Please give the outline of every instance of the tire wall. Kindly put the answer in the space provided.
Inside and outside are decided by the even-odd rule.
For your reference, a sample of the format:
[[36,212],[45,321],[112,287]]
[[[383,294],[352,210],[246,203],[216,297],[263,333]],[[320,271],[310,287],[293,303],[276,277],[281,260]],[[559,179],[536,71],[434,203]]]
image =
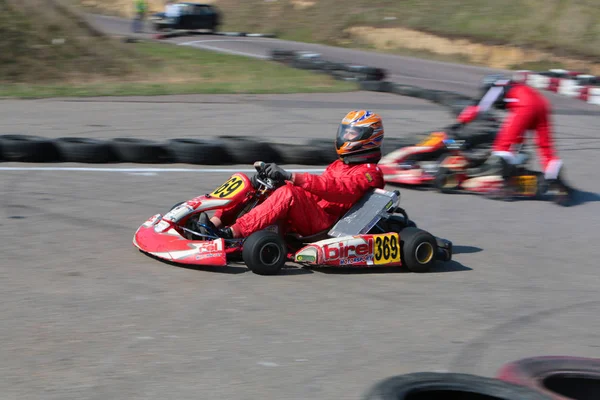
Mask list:
[[[332,141],[309,140],[305,143],[292,145],[272,142],[262,138],[228,136],[184,138],[175,138],[160,142],[137,138],[94,139],[81,137],[45,138],[30,134],[24,135],[7,134],[0,136],[0,161],[27,162],[126,163],[159,164],[174,163],[209,165],[225,165],[250,164],[257,160],[283,164],[326,165],[337,158]],[[294,67],[331,75],[336,79],[357,82],[361,90],[389,93],[419,98],[444,106],[455,116],[474,100],[459,93],[425,89],[417,86],[403,85],[384,80],[387,74],[385,70],[367,66],[334,63],[321,58],[320,54],[275,49],[271,52],[270,59]],[[418,143],[427,133],[420,132],[399,138],[387,137],[383,150],[385,154],[398,148]],[[493,120],[484,121],[485,131],[494,133],[499,126]]]

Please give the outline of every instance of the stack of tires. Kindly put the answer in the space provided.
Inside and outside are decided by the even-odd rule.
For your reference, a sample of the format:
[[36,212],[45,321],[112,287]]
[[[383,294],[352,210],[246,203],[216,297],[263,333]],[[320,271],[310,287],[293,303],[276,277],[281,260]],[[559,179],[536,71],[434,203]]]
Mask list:
[[87,163],[132,163],[155,164],[176,163],[210,165],[223,165],[252,164],[257,160],[287,164],[318,165],[326,165],[337,158],[332,140],[312,139],[303,144],[274,143],[248,137],[222,136],[211,138],[177,138],[161,141],[133,138],[100,139],[79,137],[46,138],[37,136],[12,134],[14,135],[0,135],[0,161],[45,163],[60,162]]
[[[159,164],[175,163],[209,165],[227,165],[252,164],[257,160],[296,165],[327,165],[337,159],[333,139],[308,139],[305,143],[299,144],[278,143],[247,136],[221,136],[209,138],[175,138],[164,141],[156,141],[138,138],[125,138],[102,139],[79,137],[46,138],[37,136],[11,134],[13,135],[0,135],[0,160],[4,161],[45,163],[58,162],[89,163],[126,163]],[[498,129],[498,122],[482,119],[465,128],[462,135],[467,138],[475,145],[491,143]],[[386,136],[382,148],[383,155],[403,147],[414,145],[427,137],[431,132],[419,132],[400,137]]]
[[527,358],[505,364],[498,371],[495,378],[491,378],[468,374],[455,373],[421,372],[389,377],[377,382],[368,389],[362,397],[366,400],[420,400],[424,399],[433,400],[451,399],[474,400],[583,400],[600,399],[600,359],[562,356],[544,356]]
[[309,52],[274,49],[270,55],[271,60],[284,63],[295,68],[309,70],[328,74],[339,80],[362,82],[368,82],[372,81],[377,82],[382,81],[386,76],[386,71],[380,68],[332,62],[322,59],[320,54]]

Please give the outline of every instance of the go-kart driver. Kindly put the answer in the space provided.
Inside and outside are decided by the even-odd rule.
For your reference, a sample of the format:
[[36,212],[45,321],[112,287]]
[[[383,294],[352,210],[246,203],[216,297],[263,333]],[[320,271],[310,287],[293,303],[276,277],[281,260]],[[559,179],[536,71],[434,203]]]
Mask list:
[[[226,226],[230,217],[219,211],[209,220],[205,213],[200,216],[197,229],[200,233],[207,234],[207,230],[200,225],[204,224],[210,228],[220,237],[228,239],[246,237],[273,224],[282,222],[284,229],[295,232],[303,236],[310,236],[329,228],[355,204],[369,189],[385,187],[383,175],[377,165],[381,157],[381,146],[384,135],[382,119],[378,114],[364,110],[350,111],[340,123],[335,142],[336,151],[340,158],[329,165],[322,175],[289,172],[274,163],[267,164],[265,171],[268,177],[277,181],[286,180],[285,184],[277,189],[261,204],[239,218],[231,226]],[[251,178],[255,187],[256,176]]]
[[478,114],[485,112],[493,107],[503,110],[507,110],[508,114],[493,144],[491,156],[487,159],[480,169],[478,175],[490,175],[501,174],[506,180],[510,175],[512,169],[518,162],[514,147],[523,144],[525,133],[529,130],[535,130],[535,138],[540,161],[546,179],[551,187],[555,184],[560,184],[562,188],[567,188],[560,179],[560,175],[563,164],[554,147],[552,135],[552,127],[549,102],[536,90],[526,85],[504,77],[500,75],[491,75],[483,79],[482,91],[483,95],[477,105],[466,107],[457,118],[460,123],[465,124],[474,120]]

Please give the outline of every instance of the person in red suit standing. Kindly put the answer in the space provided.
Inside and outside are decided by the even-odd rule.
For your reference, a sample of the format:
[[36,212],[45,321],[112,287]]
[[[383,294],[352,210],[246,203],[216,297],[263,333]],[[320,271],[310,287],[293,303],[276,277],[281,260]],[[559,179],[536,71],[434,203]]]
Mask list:
[[554,145],[550,103],[543,95],[531,87],[499,75],[491,75],[484,79],[482,89],[483,94],[478,104],[466,107],[457,118],[460,123],[466,124],[476,119],[479,114],[488,111],[491,107],[509,111],[493,143],[491,155],[482,166],[480,175],[489,175],[501,173],[504,178],[508,178],[514,165],[518,163],[516,155],[518,148],[523,144],[527,131],[535,131],[535,140],[541,165],[546,179],[550,187],[558,185],[563,189],[567,189],[561,178],[561,173],[563,169],[563,162],[558,156]]

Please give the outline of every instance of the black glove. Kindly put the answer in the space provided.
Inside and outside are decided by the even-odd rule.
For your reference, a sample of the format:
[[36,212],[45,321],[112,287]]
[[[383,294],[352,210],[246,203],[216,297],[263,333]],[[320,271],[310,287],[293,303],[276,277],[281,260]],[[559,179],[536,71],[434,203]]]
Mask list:
[[266,165],[265,171],[268,177],[276,181],[291,180],[292,178],[292,173],[285,170],[278,166],[274,163],[270,163]]
[[254,189],[258,189],[259,188],[261,184],[257,181],[258,175],[259,174],[254,174],[250,179],[252,185]]

